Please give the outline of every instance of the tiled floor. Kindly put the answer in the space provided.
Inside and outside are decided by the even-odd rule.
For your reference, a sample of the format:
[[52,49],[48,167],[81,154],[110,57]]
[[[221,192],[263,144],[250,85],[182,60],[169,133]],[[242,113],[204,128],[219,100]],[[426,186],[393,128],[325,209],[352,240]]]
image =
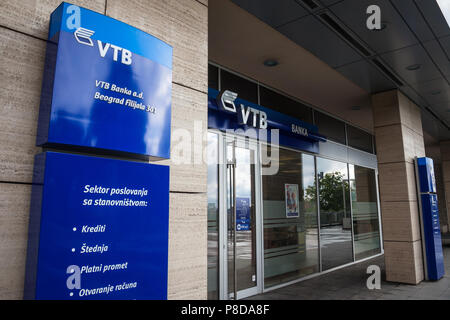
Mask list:
[[[436,282],[423,281],[418,286],[386,282],[384,268],[384,256],[362,262],[362,263],[307,280],[282,288],[262,294],[248,298],[252,300],[313,300],[318,299],[341,300],[365,300],[369,299],[386,300],[424,299],[441,300],[441,299],[450,300],[450,246],[444,246],[444,261],[446,269],[446,275],[440,280]],[[378,265],[381,269],[381,289],[369,290],[366,285],[366,281],[370,275],[366,273],[368,265]]]

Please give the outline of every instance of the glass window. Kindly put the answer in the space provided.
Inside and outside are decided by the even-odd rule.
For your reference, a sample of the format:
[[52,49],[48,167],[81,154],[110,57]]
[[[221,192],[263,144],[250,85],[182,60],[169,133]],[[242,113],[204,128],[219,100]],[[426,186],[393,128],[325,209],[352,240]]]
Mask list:
[[249,101],[256,104],[258,103],[258,93],[257,84],[253,82],[249,81],[222,69],[220,73],[221,75],[221,90],[229,90],[237,93],[239,98]]
[[325,136],[326,138],[342,144],[346,144],[345,130],[345,126],[344,122],[338,120],[331,117],[320,112],[315,111],[314,114],[315,119],[315,123],[318,127],[319,133]]
[[[315,180],[314,157],[298,152],[283,149],[279,149],[279,169],[276,175],[266,175],[262,177],[264,224],[264,270],[265,286],[269,287],[319,271],[318,235]],[[263,146],[261,151],[267,155],[270,151],[270,146]]]
[[380,239],[380,232],[378,215],[377,196],[375,170],[357,166],[350,165],[350,177],[351,193],[353,220],[354,240],[355,258],[358,260],[377,254],[381,252]]
[[308,123],[312,123],[312,109],[306,106],[287,97],[277,93],[264,87],[260,86],[260,104],[265,107],[272,109],[279,112],[296,118],[300,120]]
[[208,65],[208,87],[214,89],[219,90],[219,75],[218,77],[219,72],[217,67],[210,65]]
[[372,135],[364,131],[349,125],[347,125],[347,131],[348,145],[354,148],[362,150],[371,153],[373,153]]
[[219,185],[218,176],[219,169],[218,160],[218,134],[208,133],[207,158],[208,162],[207,183],[207,199],[208,231],[208,249],[207,253],[208,259],[208,272],[207,277],[208,295],[208,299],[218,299],[218,269],[219,264],[218,237],[219,209],[219,200],[218,189]]
[[322,270],[324,271],[353,261],[351,210],[349,196],[349,188],[347,168],[347,164],[335,161],[319,158],[317,158],[317,167],[319,187],[320,223],[320,238],[322,262]]

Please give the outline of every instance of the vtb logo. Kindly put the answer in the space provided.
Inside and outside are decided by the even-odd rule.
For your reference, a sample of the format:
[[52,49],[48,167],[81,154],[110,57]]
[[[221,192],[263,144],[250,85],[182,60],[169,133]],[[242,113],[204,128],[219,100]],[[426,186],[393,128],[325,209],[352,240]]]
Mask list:
[[239,105],[240,109],[238,113],[235,103],[238,94],[228,90],[222,90],[217,97],[217,102],[220,109],[223,110],[234,113],[237,113],[239,123],[261,129],[267,129],[268,125],[267,120],[267,115],[265,112],[250,107],[246,107],[242,104]]
[[[131,51],[109,43],[104,43],[98,39],[97,42],[99,53],[102,58],[105,58],[110,48],[113,50],[113,61],[119,61],[119,54],[121,54],[120,57],[121,63],[127,65],[132,65],[132,55]],[[94,43],[91,37],[96,33],[94,31],[80,27],[79,26],[74,33],[75,38],[78,43],[89,46],[94,47]]]

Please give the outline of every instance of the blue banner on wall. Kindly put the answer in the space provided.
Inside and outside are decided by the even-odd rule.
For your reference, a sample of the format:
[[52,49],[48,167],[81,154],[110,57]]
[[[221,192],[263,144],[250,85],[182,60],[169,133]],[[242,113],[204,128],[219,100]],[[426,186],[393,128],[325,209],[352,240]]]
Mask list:
[[167,299],[168,239],[169,173],[169,167],[143,163],[67,154],[49,152],[36,156],[36,165],[30,225],[25,294],[27,299]]
[[114,19],[86,9],[63,2],[52,14],[51,19],[42,94],[37,145],[62,145],[109,150],[162,158],[170,158],[171,98],[172,82],[172,47],[160,40],[140,30]]
[[422,239],[424,251],[424,257],[426,270],[426,278],[430,280],[438,280],[443,277],[445,273],[440,226],[439,218],[438,201],[436,193],[436,187],[433,160],[429,158],[423,157],[417,159],[416,164],[417,168],[418,184],[420,191],[420,201],[421,205],[420,210],[421,215]]

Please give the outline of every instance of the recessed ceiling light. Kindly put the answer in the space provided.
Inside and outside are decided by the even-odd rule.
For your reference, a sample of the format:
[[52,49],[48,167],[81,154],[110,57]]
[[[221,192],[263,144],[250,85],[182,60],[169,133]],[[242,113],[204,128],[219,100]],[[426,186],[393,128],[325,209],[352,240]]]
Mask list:
[[412,64],[414,65],[410,65],[405,68],[410,71],[414,71],[419,69],[421,68],[421,64]]
[[268,67],[274,67],[278,65],[280,63],[275,59],[268,59],[264,61],[263,64]]

